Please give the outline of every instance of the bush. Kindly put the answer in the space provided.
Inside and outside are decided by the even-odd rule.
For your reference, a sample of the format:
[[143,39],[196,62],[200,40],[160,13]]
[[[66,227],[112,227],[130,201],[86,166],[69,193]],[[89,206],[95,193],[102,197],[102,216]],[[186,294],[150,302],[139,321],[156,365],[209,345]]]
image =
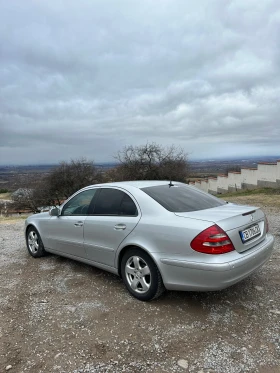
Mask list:
[[0,189],[0,194],[3,193],[9,193],[9,190],[7,189]]
[[48,175],[44,181],[47,187],[48,193],[51,197],[56,199],[58,201],[69,198],[73,193],[86,186],[100,182],[101,176],[100,174],[92,162],[85,160],[87,159],[81,158],[83,159],[73,160],[70,162],[63,162],[57,167]]
[[18,209],[22,208],[31,210],[37,212],[39,207],[51,206],[56,205],[60,205],[64,200],[69,198],[73,193],[86,186],[100,182],[101,176],[93,163],[83,158],[77,160],[73,160],[69,162],[62,162],[59,166],[55,168],[47,175],[43,177],[38,181],[29,190],[28,188],[24,189],[24,193],[13,193],[13,200],[17,208]]

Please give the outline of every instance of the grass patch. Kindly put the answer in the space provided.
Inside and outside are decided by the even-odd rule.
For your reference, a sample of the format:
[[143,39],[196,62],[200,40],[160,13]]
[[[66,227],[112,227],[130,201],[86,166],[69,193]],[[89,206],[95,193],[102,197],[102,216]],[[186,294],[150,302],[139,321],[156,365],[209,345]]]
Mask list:
[[272,196],[276,195],[280,196],[280,188],[258,188],[260,189],[256,189],[248,190],[250,189],[240,191],[227,193],[223,194],[219,194],[218,197],[223,199],[229,197],[249,196],[258,195],[262,194]]
[[0,216],[0,224],[3,223],[15,223],[21,220],[25,220],[29,215],[27,215],[23,214],[25,215],[15,216],[10,216],[6,217],[4,216]]
[[246,205],[261,206],[259,207],[266,206],[280,208],[280,189],[268,188],[261,188],[263,189],[245,190],[243,191],[218,195],[218,197],[227,201]]
[[6,192],[4,193],[0,193],[0,200],[11,200],[11,194],[10,192]]

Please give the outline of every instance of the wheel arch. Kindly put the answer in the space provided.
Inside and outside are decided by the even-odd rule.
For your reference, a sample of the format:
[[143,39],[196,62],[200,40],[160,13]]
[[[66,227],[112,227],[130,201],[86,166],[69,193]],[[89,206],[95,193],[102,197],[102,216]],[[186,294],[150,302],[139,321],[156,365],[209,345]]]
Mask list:
[[37,231],[37,228],[34,224],[30,223],[25,227],[25,237],[27,234],[27,230],[28,232],[29,228],[34,227]]
[[27,233],[30,228],[35,228],[38,233],[40,236],[40,238],[43,243],[44,246],[44,242],[43,240],[40,232],[37,226],[33,222],[31,223],[32,222],[28,223],[28,224],[25,229],[25,236],[27,239]]
[[162,275],[161,270],[157,264],[156,260],[155,259],[151,253],[143,247],[136,244],[130,244],[125,246],[120,250],[120,251],[118,255],[117,262],[117,268],[119,276],[122,277],[121,274],[121,262],[124,255],[129,249],[133,249],[133,248],[142,250],[144,252],[150,257],[158,269],[162,277]]

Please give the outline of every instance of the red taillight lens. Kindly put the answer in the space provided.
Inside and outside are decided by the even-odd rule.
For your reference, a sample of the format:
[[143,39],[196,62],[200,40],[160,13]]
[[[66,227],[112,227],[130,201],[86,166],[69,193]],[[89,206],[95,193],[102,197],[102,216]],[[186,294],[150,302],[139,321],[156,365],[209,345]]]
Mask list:
[[194,238],[191,243],[191,248],[196,251],[203,253],[210,254],[222,254],[233,251],[234,247],[230,239],[226,233],[217,225],[213,225],[203,231]]

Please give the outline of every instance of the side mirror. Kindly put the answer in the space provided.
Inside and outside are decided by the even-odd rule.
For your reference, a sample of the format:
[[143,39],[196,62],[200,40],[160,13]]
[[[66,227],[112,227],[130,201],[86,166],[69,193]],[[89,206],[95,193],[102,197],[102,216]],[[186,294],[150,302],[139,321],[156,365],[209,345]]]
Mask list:
[[53,207],[49,212],[50,216],[59,216],[60,214],[60,209],[57,207]]

